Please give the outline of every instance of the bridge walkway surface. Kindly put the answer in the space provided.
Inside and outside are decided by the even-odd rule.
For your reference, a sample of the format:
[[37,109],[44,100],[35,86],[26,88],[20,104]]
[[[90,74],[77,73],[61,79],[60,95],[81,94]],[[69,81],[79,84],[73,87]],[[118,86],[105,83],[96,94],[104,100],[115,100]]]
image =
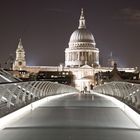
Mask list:
[[16,122],[8,126],[4,129],[0,131],[0,140],[140,140],[140,131],[135,123],[119,108],[111,101],[103,97],[91,94],[86,95],[77,93],[78,94],[69,95],[56,99],[54,99],[43,104],[34,110],[31,111]]

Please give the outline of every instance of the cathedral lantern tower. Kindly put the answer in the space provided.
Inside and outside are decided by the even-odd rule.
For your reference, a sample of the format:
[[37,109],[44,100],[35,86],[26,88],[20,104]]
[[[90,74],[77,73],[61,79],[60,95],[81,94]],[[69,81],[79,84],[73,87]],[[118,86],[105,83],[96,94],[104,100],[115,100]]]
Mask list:
[[18,47],[16,51],[16,57],[15,61],[13,65],[13,70],[21,70],[25,68],[26,66],[25,53],[22,43],[21,38],[19,41]]
[[91,32],[87,30],[86,25],[83,9],[81,9],[81,13],[79,21],[79,25],[78,29],[73,32],[70,38],[69,44],[69,48],[66,48],[65,51],[65,66],[68,67],[78,67],[82,66],[86,64],[90,66],[96,67],[99,66],[99,50],[96,46],[95,40]]

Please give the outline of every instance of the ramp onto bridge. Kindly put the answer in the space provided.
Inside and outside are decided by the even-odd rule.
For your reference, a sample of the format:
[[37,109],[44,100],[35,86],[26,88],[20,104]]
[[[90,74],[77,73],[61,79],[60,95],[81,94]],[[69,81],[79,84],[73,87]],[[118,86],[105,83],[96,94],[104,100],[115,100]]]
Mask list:
[[40,106],[36,109],[32,111],[15,123],[10,125],[6,128],[0,132],[0,140],[26,140],[30,139],[37,140],[140,140],[140,131],[135,123],[123,112],[113,103],[111,101],[99,96],[90,94],[84,95],[78,93],[76,94],[70,95],[57,99],[55,99]]

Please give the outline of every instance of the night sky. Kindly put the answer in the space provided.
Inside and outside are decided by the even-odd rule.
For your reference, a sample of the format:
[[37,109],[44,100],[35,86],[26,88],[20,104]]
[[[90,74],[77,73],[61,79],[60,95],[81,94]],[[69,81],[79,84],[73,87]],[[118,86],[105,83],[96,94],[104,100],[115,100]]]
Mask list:
[[118,65],[122,67],[140,67],[140,0],[0,0],[0,62],[3,67],[9,56],[15,56],[15,52],[17,47],[19,38],[21,38],[23,43],[24,48],[26,53],[26,60],[28,65],[59,65],[60,63],[64,63],[64,51],[68,46],[69,39],[73,31],[77,29],[79,20],[80,12],[81,8],[84,8],[86,23],[87,28],[93,33],[97,45],[96,46],[100,51],[100,62],[104,67],[107,63],[107,59],[112,51],[114,57],[118,59],[119,64]]

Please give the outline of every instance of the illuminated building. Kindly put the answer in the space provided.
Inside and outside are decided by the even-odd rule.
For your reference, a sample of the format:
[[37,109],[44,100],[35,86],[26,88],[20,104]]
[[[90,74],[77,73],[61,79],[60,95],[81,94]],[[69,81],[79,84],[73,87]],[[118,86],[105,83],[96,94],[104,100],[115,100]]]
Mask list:
[[96,67],[99,66],[99,50],[96,46],[95,40],[91,32],[87,30],[85,20],[83,9],[81,11],[81,15],[79,21],[79,25],[78,29],[73,32],[70,38],[69,44],[69,48],[66,48],[65,51],[65,66],[70,67],[78,67],[82,66],[86,64],[90,66]]
[[[91,32],[87,30],[85,20],[84,14],[82,8],[79,21],[79,25],[78,29],[73,32],[70,38],[69,43],[69,47],[65,49],[65,66],[62,65],[58,66],[26,66],[25,55],[25,53],[22,45],[21,40],[20,40],[16,53],[16,59],[13,65],[13,70],[25,70],[32,73],[37,73],[40,71],[55,71],[68,71],[72,72],[73,76],[73,84],[77,89],[82,90],[83,90],[86,85],[87,89],[88,90],[89,90],[91,83],[92,85],[96,84],[95,79],[94,77],[96,73],[101,72],[112,71],[113,68],[111,67],[101,67],[99,63],[99,50],[96,46],[95,40]],[[133,72],[136,70],[133,68],[118,68],[119,72],[120,70],[123,71]]]
[[25,52],[20,38],[19,42],[18,47],[16,51],[16,59],[14,63],[13,64],[13,70],[21,70],[25,69],[26,65],[25,54]]

